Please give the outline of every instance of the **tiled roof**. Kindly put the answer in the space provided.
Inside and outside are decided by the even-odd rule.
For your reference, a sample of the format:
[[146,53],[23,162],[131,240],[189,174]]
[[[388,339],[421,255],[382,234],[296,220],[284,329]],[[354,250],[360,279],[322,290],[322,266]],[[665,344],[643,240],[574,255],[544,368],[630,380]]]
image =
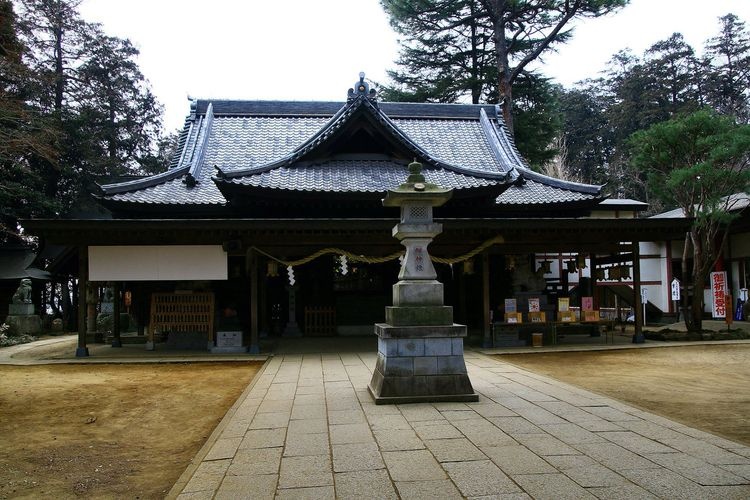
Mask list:
[[[722,198],[718,206],[730,212],[739,212],[750,206],[750,194],[739,192]],[[675,209],[651,216],[650,218],[662,218],[666,219],[673,218],[685,218],[686,216],[683,208],[677,208]],[[700,210],[700,206],[696,205],[696,210]]]
[[548,185],[532,180],[527,180],[522,184],[515,184],[509,188],[495,200],[500,205],[508,206],[515,205],[535,205],[556,204],[585,201],[593,199],[593,195],[585,193],[577,192]]
[[593,204],[602,199],[600,187],[565,182],[530,171],[507,134],[495,106],[487,105],[389,103],[364,102],[358,112],[350,103],[275,101],[194,101],[180,139],[180,150],[167,172],[136,181],[102,186],[102,200],[128,204],[219,206],[227,203],[217,184],[230,183],[255,189],[338,192],[383,192],[402,183],[406,175],[403,161],[392,158],[345,157],[311,158],[311,154],[347,124],[347,117],[366,110],[392,143],[400,144],[402,158],[415,156],[426,165],[424,171],[427,181],[458,190],[494,186],[501,190],[504,183],[517,181],[496,199],[500,206],[553,204],[589,201]]
[[[265,171],[255,175],[240,178],[237,182],[248,186],[295,191],[358,192],[383,192],[397,187],[404,182],[407,173],[406,164],[385,160],[330,160],[318,164],[302,165],[290,167],[285,166]],[[502,181],[479,178],[443,169],[424,169],[423,173],[427,182],[437,184],[444,188],[461,189],[498,185],[503,185]]]

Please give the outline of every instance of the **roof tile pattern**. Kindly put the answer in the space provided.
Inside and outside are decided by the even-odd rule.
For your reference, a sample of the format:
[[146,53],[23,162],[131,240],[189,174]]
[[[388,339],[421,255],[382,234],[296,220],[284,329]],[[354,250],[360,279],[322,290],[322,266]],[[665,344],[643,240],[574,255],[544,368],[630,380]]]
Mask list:
[[[424,120],[396,119],[392,121],[418,145],[445,163],[462,167],[473,170],[503,173],[510,169],[511,165],[502,165],[491,152],[487,139],[478,121],[474,120]],[[460,146],[455,142],[458,137],[461,141]]]
[[328,122],[329,118],[312,117],[224,117],[215,120],[205,159],[206,163],[212,167],[215,165],[227,171],[261,166],[287,155],[313,136],[316,132]]
[[532,180],[528,180],[522,185],[512,185],[495,200],[500,205],[538,205],[564,203],[589,200],[597,198],[590,194],[577,192],[543,184]]
[[[251,186],[285,190],[343,192],[383,192],[397,187],[404,182],[408,173],[405,165],[390,161],[368,160],[363,161],[353,160],[332,160],[322,163],[302,166],[282,167],[238,179],[238,183]],[[424,169],[423,173],[427,182],[434,183],[446,188],[462,189],[498,185],[502,185],[501,181],[473,177],[443,169]]]
[[114,194],[106,198],[119,202],[172,205],[219,205],[224,204],[226,200],[215,185],[210,179],[210,169],[205,168],[201,174],[199,184],[191,188],[182,182],[182,178],[173,179],[156,185],[129,192]]

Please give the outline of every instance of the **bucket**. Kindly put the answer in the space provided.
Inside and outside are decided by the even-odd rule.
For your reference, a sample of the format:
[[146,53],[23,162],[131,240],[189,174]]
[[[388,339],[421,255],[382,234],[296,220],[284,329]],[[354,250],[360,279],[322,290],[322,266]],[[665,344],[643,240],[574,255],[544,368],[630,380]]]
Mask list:
[[543,333],[532,333],[532,346],[535,347],[542,347],[543,343]]

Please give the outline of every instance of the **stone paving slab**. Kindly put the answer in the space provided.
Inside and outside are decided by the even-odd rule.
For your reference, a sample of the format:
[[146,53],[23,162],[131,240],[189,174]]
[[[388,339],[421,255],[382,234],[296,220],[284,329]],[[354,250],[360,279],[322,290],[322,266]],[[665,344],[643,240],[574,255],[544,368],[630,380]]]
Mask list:
[[466,366],[480,402],[397,405],[375,405],[366,389],[376,360],[374,353],[280,355],[269,360],[197,457],[169,494],[169,498],[190,499],[248,498],[430,499],[441,498],[545,499],[584,498],[617,499],[750,498],[750,447],[710,434],[474,352],[466,352]]

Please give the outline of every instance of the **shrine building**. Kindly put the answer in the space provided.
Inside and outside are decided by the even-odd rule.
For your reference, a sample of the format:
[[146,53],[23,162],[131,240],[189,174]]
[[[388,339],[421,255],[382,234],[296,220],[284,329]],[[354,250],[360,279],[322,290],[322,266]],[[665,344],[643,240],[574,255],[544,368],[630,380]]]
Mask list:
[[132,181],[102,185],[95,198],[106,211],[106,217],[24,221],[24,227],[44,244],[65,245],[71,256],[71,270],[79,279],[79,355],[86,356],[86,286],[114,287],[116,309],[127,306],[149,343],[219,350],[232,347],[258,353],[261,337],[372,335],[373,323],[381,322],[397,277],[402,246],[390,234],[399,217],[398,210],[381,204],[386,192],[405,181],[408,163],[419,162],[427,182],[452,190],[452,198],[432,214],[444,230],[429,247],[440,281],[444,283],[446,304],[454,306],[456,322],[464,324],[488,346],[492,343],[490,324],[501,315],[505,298],[541,296],[551,305],[571,291],[569,262],[575,262],[579,295],[592,296],[594,308],[604,307],[611,299],[598,268],[630,262],[629,291],[640,329],[639,242],[669,240],[683,235],[688,221],[668,218],[644,219],[636,217],[645,204],[628,200],[609,200],[600,186],[563,181],[532,171],[517,150],[496,105],[396,103],[381,102],[362,76],[341,102],[193,100],[171,164],[165,172]]

